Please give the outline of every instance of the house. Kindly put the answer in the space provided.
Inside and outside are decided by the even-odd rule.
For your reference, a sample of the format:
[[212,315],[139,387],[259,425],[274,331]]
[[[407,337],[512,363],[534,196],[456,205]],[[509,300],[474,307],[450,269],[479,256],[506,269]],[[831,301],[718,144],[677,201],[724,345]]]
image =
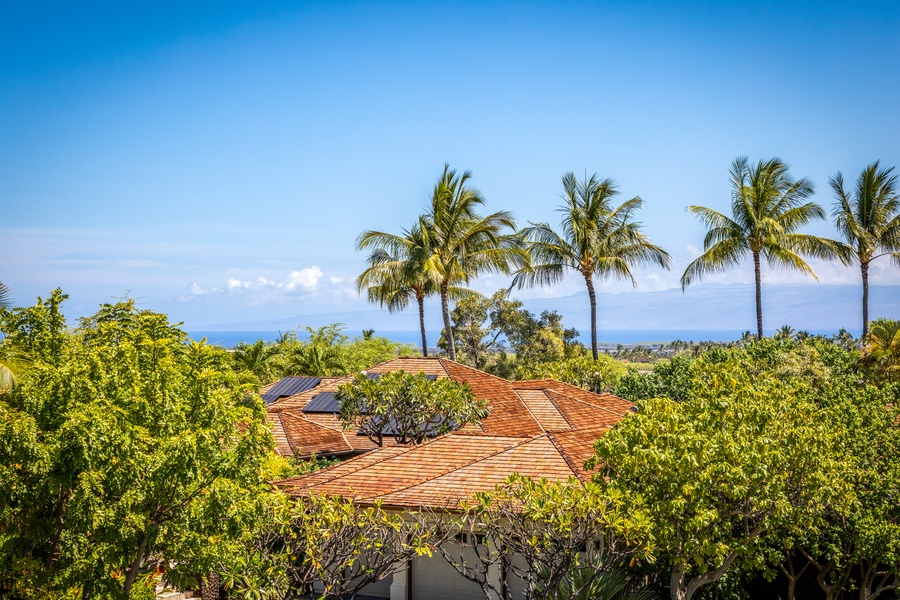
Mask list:
[[[325,381],[298,394],[274,400],[267,408],[282,452],[353,457],[313,474],[275,482],[290,495],[307,495],[310,491],[344,496],[364,505],[379,501],[384,508],[402,511],[424,507],[445,508],[470,497],[474,492],[492,490],[514,472],[533,478],[563,479],[573,476],[585,481],[589,476],[582,465],[593,452],[593,442],[635,408],[633,404],[610,394],[596,394],[555,380],[509,381],[440,357],[420,358],[401,357],[368,369],[370,376],[397,370],[456,380],[468,384],[477,398],[489,400],[490,414],[478,426],[469,424],[453,432],[416,446],[388,444],[378,448],[367,437],[343,430],[334,413],[324,412],[330,394],[350,378]],[[442,557],[423,557],[397,571],[392,578],[366,588],[366,595],[394,600],[455,598],[464,600],[484,598],[479,587],[458,574]]]

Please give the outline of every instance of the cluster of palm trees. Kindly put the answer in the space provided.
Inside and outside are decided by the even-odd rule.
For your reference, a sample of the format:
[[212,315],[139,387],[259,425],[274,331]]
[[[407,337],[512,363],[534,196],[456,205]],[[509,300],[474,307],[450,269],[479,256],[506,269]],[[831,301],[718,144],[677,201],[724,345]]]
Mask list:
[[[597,357],[595,277],[625,279],[637,285],[631,269],[644,264],[670,268],[671,256],[651,242],[633,216],[644,202],[637,196],[617,206],[612,202],[619,193],[612,179],[601,179],[595,174],[580,181],[570,172],[562,177],[564,203],[558,208],[563,216],[559,231],[546,223],[533,223],[517,232],[512,215],[504,210],[482,217],[477,211],[486,201],[470,183],[471,173],[458,174],[446,164],[425,212],[399,234],[366,230],[357,240],[357,249],[370,251],[367,268],[356,280],[359,290],[366,290],[369,301],[394,311],[406,308],[413,300],[418,304],[423,354],[428,356],[424,317],[424,299],[439,294],[450,359],[457,359],[448,303],[474,293],[467,285],[480,274],[494,272],[513,275],[513,287],[554,285],[570,270],[583,276],[590,300],[592,356]],[[860,264],[863,286],[863,338],[868,328],[868,267],[874,259],[887,255],[900,267],[900,200],[893,168],[880,168],[878,161],[863,170],[854,189],[846,191],[840,171],[829,181],[837,199],[833,215],[844,242],[798,232],[800,228],[827,215],[822,207],[809,200],[815,190],[811,180],[791,178],[788,167],[779,157],[751,164],[746,157],[738,157],[730,167],[731,217],[702,205],[687,208],[707,225],[703,254],[689,264],[681,279],[683,289],[706,274],[734,267],[749,255],[753,261],[756,287],[757,335],[763,338],[761,287],[762,258],[772,267],[798,270],[815,277],[804,256]]]
[[730,169],[732,217],[703,206],[689,206],[688,210],[700,218],[708,228],[704,243],[704,253],[688,266],[681,279],[683,288],[706,273],[720,271],[736,265],[749,254],[753,259],[756,290],[757,336],[763,337],[761,289],[761,259],[765,258],[770,266],[797,270],[816,277],[802,256],[834,260],[847,264],[857,261],[861,269],[863,289],[863,339],[868,334],[868,271],[870,262],[887,254],[900,267],[900,202],[893,168],[880,168],[877,161],[860,174],[855,189],[846,192],[840,171],[829,181],[837,199],[833,214],[838,229],[845,241],[832,240],[798,232],[799,228],[826,215],[821,206],[808,200],[814,192],[814,185],[807,179],[793,180],[786,164],[777,157],[752,166],[744,156],[734,161]]

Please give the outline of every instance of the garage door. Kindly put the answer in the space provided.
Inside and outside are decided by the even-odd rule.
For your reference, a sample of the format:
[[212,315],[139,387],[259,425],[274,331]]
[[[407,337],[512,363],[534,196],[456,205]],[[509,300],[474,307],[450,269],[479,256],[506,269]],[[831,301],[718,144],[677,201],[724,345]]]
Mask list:
[[[411,567],[412,591],[412,600],[483,600],[485,596],[479,586],[461,575],[438,553],[431,557],[424,556],[412,561]],[[467,561],[475,561],[473,550],[467,550],[465,556]],[[453,549],[451,556],[459,554]]]

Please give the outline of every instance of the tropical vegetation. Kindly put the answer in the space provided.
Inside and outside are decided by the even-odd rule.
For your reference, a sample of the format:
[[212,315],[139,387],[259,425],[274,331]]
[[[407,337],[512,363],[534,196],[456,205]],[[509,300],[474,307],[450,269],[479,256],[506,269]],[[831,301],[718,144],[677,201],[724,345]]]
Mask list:
[[900,266],[900,198],[897,191],[897,176],[892,174],[893,168],[880,168],[877,160],[861,172],[853,189],[849,192],[845,190],[841,171],[828,180],[836,197],[833,214],[838,231],[847,242],[849,253],[859,265],[863,289],[862,302],[862,337],[866,339],[868,332],[869,267],[872,261],[883,256],[890,256],[895,265]]
[[[556,310],[534,315],[505,288],[488,297],[470,289],[471,280],[489,271],[512,274],[521,286],[559,281],[566,271],[579,271],[593,300],[593,277],[633,277],[635,265],[669,266],[669,255],[649,241],[633,218],[640,197],[616,206],[613,181],[566,175],[561,234],[541,222],[517,232],[510,213],[477,214],[485,200],[463,175],[446,166],[424,214],[398,235],[365,231],[357,247],[370,252],[367,269],[356,282],[370,300],[394,312],[417,303],[424,355],[429,352],[424,332],[424,299],[440,295],[444,330],[436,345],[453,359],[506,378],[554,378],[594,392],[611,392],[636,404],[636,410],[594,442],[586,480],[547,481],[511,474],[504,484],[465,499],[452,511],[426,507],[403,515],[380,505],[362,506],[344,497],[272,491],[271,481],[326,468],[335,459],[278,457],[258,391],[283,376],[355,376],[338,390],[343,423],[380,443],[388,432],[401,444],[414,444],[488,417],[489,405],[464,385],[410,373],[365,373],[372,365],[419,351],[366,330],[351,340],[340,323],[285,333],[274,343],[243,343],[229,350],[192,340],[164,315],[140,308],[132,299],[105,305],[72,325],[64,318],[65,295],[59,289],[28,307],[12,307],[7,286],[0,288],[0,598],[149,598],[162,568],[170,585],[223,591],[231,598],[356,597],[368,585],[393,575],[397,564],[425,555],[440,558],[494,599],[514,580],[527,598],[640,599],[839,598],[896,598],[900,579],[900,321],[868,317],[868,267],[885,254],[898,263],[898,201],[893,170],[870,164],[848,193],[839,172],[830,182],[837,198],[833,216],[845,243],[798,232],[825,212],[810,200],[811,182],[793,179],[779,158],[752,164],[742,157],[731,165],[732,216],[699,206],[689,207],[708,227],[703,253],[684,271],[682,285],[752,257],[756,276],[757,332],[730,343],[683,342],[598,352],[594,301],[590,353]],[[858,339],[844,329],[828,339],[785,325],[771,338],[762,338],[760,261],[812,274],[807,257],[858,261],[862,273],[864,335]]]
[[613,206],[613,200],[619,193],[616,184],[609,178],[600,180],[596,174],[579,182],[571,171],[562,177],[564,203],[559,209],[563,214],[560,234],[545,223],[536,223],[524,229],[521,235],[528,241],[531,263],[517,273],[514,286],[551,285],[561,282],[568,270],[573,270],[583,277],[589,295],[591,315],[591,350],[593,358],[597,359],[596,293],[594,286],[594,277],[604,278],[611,277],[628,280],[637,285],[631,269],[637,265],[654,264],[669,269],[671,257],[661,248],[652,244],[642,230],[641,224],[633,219],[633,213],[642,207],[643,199],[635,197],[618,206]]
[[748,254],[753,260],[756,295],[757,337],[763,338],[761,278],[761,261],[763,257],[773,267],[796,270],[816,277],[802,256],[848,261],[848,255],[844,246],[833,240],[797,232],[798,229],[817,219],[825,219],[825,212],[818,204],[808,201],[815,191],[812,182],[805,178],[795,180],[790,175],[788,165],[778,158],[760,161],[753,166],[746,157],[739,157],[733,161],[730,171],[732,217],[703,206],[689,206],[688,210],[699,218],[708,229],[704,242],[704,252],[687,266],[681,280],[683,289],[703,276],[737,266]]

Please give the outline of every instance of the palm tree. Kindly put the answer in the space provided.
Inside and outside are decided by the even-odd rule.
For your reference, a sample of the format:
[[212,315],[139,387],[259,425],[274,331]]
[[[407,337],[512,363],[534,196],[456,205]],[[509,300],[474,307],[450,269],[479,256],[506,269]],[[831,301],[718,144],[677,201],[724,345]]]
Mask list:
[[440,296],[445,335],[448,341],[449,358],[456,361],[456,354],[449,307],[453,287],[463,287],[480,274],[488,272],[508,273],[525,265],[527,258],[520,235],[502,233],[505,228],[515,229],[515,223],[510,212],[502,211],[483,217],[474,211],[486,202],[478,191],[468,184],[471,174],[468,170],[460,176],[445,163],[443,174],[435,185],[429,209],[419,220],[419,227],[423,233],[428,253],[425,264],[427,272],[435,274]]
[[732,164],[730,171],[732,190],[732,218],[704,206],[689,206],[688,211],[699,217],[709,229],[704,240],[704,253],[688,265],[681,279],[682,289],[707,273],[718,272],[737,265],[749,253],[753,259],[756,290],[757,333],[760,340],[763,336],[761,289],[761,258],[765,257],[768,263],[773,266],[799,270],[817,279],[811,268],[800,256],[805,255],[826,259],[840,258],[845,263],[848,257],[841,243],[795,231],[815,219],[824,219],[825,213],[818,204],[806,201],[815,191],[811,181],[805,178],[794,181],[790,176],[788,166],[777,157],[751,166],[746,157],[738,157]]
[[[14,386],[18,377],[22,375],[27,368],[29,363],[26,357],[20,355],[14,347],[10,346],[8,340],[0,340],[0,392],[11,390]],[[0,282],[0,309],[5,308],[9,308],[12,306],[9,288],[2,282]]]
[[794,329],[788,325],[784,325],[775,332],[774,338],[782,340],[788,340],[792,338],[794,334]]
[[3,282],[0,282],[0,308],[7,307],[7,308],[11,306],[11,300],[10,296],[9,289]]
[[[418,306],[423,356],[428,356],[424,312],[424,298],[439,292],[439,277],[426,263],[430,255],[425,235],[418,224],[398,235],[375,231],[366,231],[357,239],[357,250],[373,249],[368,261],[370,266],[355,280],[358,290],[367,289],[368,301],[386,308],[392,313],[406,308],[414,298]],[[463,294],[460,289],[454,287],[450,295]]]
[[531,264],[517,273],[514,284],[519,286],[550,285],[561,281],[568,269],[576,271],[584,278],[590,298],[592,356],[597,359],[596,297],[593,280],[595,275],[601,278],[614,277],[629,280],[636,286],[631,270],[632,266],[654,263],[668,269],[671,257],[661,248],[652,244],[643,232],[641,224],[632,220],[632,214],[643,205],[641,197],[635,197],[616,207],[612,207],[612,199],[619,193],[612,179],[599,180],[597,174],[579,183],[573,173],[569,172],[562,177],[564,203],[559,209],[563,214],[561,235],[545,223],[535,223],[521,232],[530,245]]
[[891,383],[900,380],[900,320],[876,319],[872,324],[871,333],[865,341],[860,363],[872,369],[875,381]]
[[863,170],[857,181],[855,189],[849,193],[845,191],[842,174],[838,172],[829,182],[837,199],[833,210],[836,226],[847,243],[854,259],[859,263],[863,284],[862,317],[863,321],[862,338],[866,338],[868,331],[868,274],[870,262],[882,256],[889,255],[896,266],[900,266],[900,200],[896,187],[896,175],[892,175],[893,167],[880,169],[878,161]]
[[232,360],[237,371],[247,371],[256,376],[263,385],[269,383],[277,376],[277,372],[280,368],[280,347],[275,344],[267,344],[261,339],[251,344],[242,342],[237,345],[231,354]]
[[288,375],[318,376],[319,377],[339,375],[345,374],[346,370],[339,354],[331,347],[316,343],[304,343],[293,348],[287,358],[286,370]]

